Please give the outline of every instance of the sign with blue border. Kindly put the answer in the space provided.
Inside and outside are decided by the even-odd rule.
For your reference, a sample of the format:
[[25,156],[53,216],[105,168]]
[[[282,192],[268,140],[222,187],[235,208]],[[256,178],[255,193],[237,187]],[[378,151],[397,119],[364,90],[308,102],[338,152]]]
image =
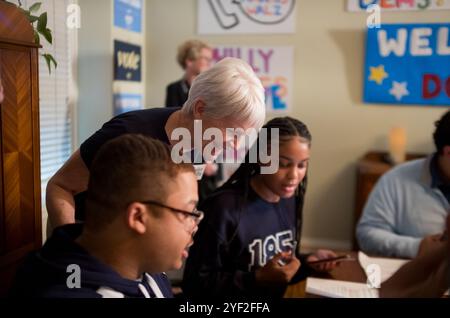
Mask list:
[[450,106],[450,23],[438,23],[436,24],[385,24],[378,28],[368,29],[367,33],[364,98],[364,102],[371,103],[438,105]]

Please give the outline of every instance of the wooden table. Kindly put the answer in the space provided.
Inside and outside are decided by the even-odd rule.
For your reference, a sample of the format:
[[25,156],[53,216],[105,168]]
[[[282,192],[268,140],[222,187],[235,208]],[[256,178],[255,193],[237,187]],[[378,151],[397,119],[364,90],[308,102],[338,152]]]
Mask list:
[[[363,283],[366,282],[366,276],[364,271],[362,267],[360,266],[357,255],[357,252],[346,252],[345,254],[350,254],[354,259],[354,261],[347,261],[341,262],[339,266],[329,273],[320,274],[314,275],[314,277],[323,278],[353,282]],[[306,280],[305,280],[293,285],[291,285],[288,287],[284,296],[286,298],[300,298],[311,297],[305,292],[306,288]]]

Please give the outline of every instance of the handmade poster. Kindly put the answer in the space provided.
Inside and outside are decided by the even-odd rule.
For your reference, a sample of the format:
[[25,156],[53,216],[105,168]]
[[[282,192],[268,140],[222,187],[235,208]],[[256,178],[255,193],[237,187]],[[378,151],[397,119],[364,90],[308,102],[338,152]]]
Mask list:
[[365,12],[371,6],[375,5],[379,6],[381,11],[419,11],[442,10],[450,10],[450,0],[347,0],[347,10],[353,12]]
[[450,23],[439,23],[435,24],[385,24],[378,28],[368,29],[367,36],[364,83],[364,101],[368,103],[437,105],[450,106],[450,40],[449,35]]
[[293,79],[294,57],[294,51],[293,47],[262,46],[241,46],[226,45],[215,47],[213,51],[213,60],[216,62],[226,57],[234,57],[243,59],[250,65],[261,80],[265,88],[267,110],[269,113],[284,112],[288,111],[292,106],[293,92]]
[[295,15],[296,0],[198,0],[198,34],[232,34],[261,33],[265,34],[286,33],[295,33]]

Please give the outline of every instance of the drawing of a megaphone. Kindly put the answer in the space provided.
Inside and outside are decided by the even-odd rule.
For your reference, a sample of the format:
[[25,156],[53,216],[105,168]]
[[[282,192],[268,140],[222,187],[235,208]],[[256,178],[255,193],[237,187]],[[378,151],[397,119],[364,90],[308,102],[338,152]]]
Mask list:
[[230,29],[234,27],[239,24],[239,19],[236,13],[232,13],[228,12],[224,5],[225,1],[230,4],[234,2],[233,0],[208,0],[208,2],[220,26],[224,29]]

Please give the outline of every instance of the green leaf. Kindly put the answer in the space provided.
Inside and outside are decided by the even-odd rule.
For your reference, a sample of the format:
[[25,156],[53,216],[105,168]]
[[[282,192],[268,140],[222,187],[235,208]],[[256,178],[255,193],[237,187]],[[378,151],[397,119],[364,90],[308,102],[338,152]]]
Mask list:
[[48,29],[46,29],[42,31],[38,30],[38,32],[44,36],[44,37],[48,42],[48,43],[52,44],[52,35],[51,30],[47,28]]
[[31,24],[36,23],[34,22],[38,21],[39,17],[32,15],[31,12],[21,8],[19,8],[21,11],[27,18]]
[[57,67],[57,63],[56,61],[51,54],[42,54],[43,58],[44,57],[48,67],[49,73],[50,75],[51,73],[51,67],[52,63],[53,63],[55,70]]
[[37,12],[41,7],[42,3],[38,2],[36,3],[34,3],[29,9],[30,14],[32,12]]
[[58,63],[57,62],[52,55],[49,55],[52,62],[53,62],[55,69],[57,69]]
[[30,16],[29,14],[28,19],[30,22],[30,23],[34,23],[34,22],[38,21],[39,17],[31,15]]
[[38,45],[40,45],[40,37],[37,31],[34,31],[35,43]]
[[43,31],[44,33],[47,28],[47,12],[43,13],[39,16],[38,21],[37,30],[42,34]]
[[48,55],[46,54],[42,54],[43,58],[44,56],[48,69],[50,75],[51,73],[51,61]]
[[[28,19],[33,28],[34,32],[34,39],[36,44],[40,45],[41,40],[40,36],[42,35],[51,45],[53,41],[52,31],[47,27],[48,17],[46,12],[45,12],[38,16],[31,13],[36,12],[41,9],[42,3],[40,2],[35,3],[27,10],[22,8],[22,4],[20,0],[17,0],[18,5],[14,3]],[[46,54],[41,54],[45,59],[50,75],[52,70],[52,65],[56,69],[58,65],[57,61],[54,58],[51,54],[45,53]],[[33,25],[37,21],[37,26]],[[6,2],[11,2],[10,0]]]

